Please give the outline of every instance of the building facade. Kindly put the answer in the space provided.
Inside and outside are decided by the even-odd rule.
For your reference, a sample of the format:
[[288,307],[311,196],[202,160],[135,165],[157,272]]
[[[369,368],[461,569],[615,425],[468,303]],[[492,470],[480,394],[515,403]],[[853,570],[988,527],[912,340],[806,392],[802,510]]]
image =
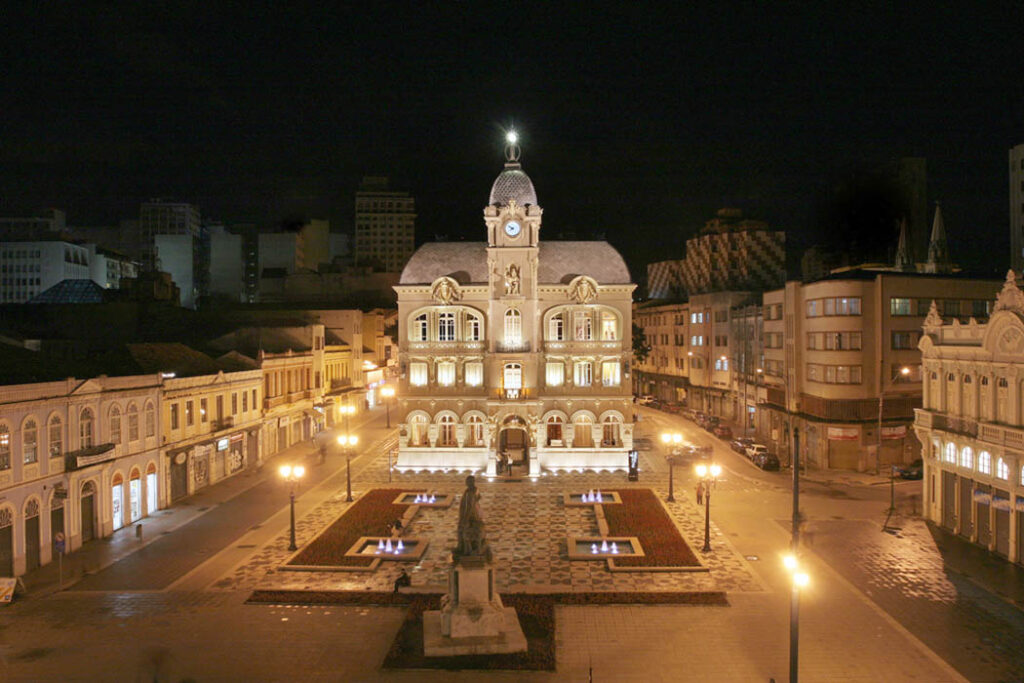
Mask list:
[[925,378],[922,407],[916,411],[915,430],[924,448],[923,512],[926,518],[1004,558],[1024,565],[1024,380],[1024,297],[1011,270],[987,323],[944,318],[937,307],[931,310],[924,322],[920,348]]
[[0,242],[0,303],[24,303],[66,279],[91,280],[90,251],[88,247],[61,241],[37,241],[33,242]]
[[518,146],[506,149],[507,164],[493,184],[484,217],[488,240],[483,243],[433,243],[422,246],[406,265],[398,287],[399,380],[397,413],[400,417],[398,468],[405,470],[450,469],[495,472],[499,455],[518,472],[536,476],[543,469],[625,469],[632,442],[631,359],[631,297],[634,287],[622,257],[606,242],[541,242],[541,211],[532,182],[518,163]]
[[400,272],[414,253],[415,227],[415,200],[409,193],[391,190],[388,177],[368,176],[363,179],[355,198],[355,235],[354,256],[356,265],[367,265],[386,272]]
[[0,576],[17,576],[53,560],[55,541],[62,538],[67,553],[94,539],[105,537],[163,507],[159,494],[158,477],[160,434],[158,411],[161,378],[158,374],[126,377],[102,377],[0,387]]

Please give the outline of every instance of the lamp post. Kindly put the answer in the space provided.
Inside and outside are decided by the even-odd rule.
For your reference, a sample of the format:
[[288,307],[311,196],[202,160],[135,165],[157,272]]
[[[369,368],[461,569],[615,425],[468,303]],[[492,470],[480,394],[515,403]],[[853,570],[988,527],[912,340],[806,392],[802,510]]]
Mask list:
[[349,432],[349,415],[354,414],[356,410],[355,406],[351,405],[347,403],[347,396],[346,399],[346,403],[339,408],[344,417],[344,430],[346,434]]
[[352,502],[351,481],[350,469],[351,453],[352,448],[358,443],[358,437],[354,435],[342,434],[337,437],[337,441],[342,447],[345,453],[346,461],[346,479],[347,491],[346,502]]
[[710,511],[711,485],[714,481],[721,473],[721,468],[718,464],[712,463],[708,465],[700,464],[696,465],[696,473],[701,480],[704,488],[705,520],[705,534],[704,545],[701,551],[706,552],[711,551],[710,538]]
[[395,390],[393,386],[386,385],[381,388],[381,396],[383,397],[386,410],[386,428],[391,429],[390,418],[390,399],[395,396]]
[[809,584],[809,576],[804,572],[800,570],[798,559],[795,555],[789,554],[783,558],[784,565],[791,575],[792,586],[791,591],[790,638],[790,678],[790,683],[797,683],[798,676],[799,625],[798,621],[799,613],[799,598],[800,590]]
[[683,437],[681,433],[677,432],[666,432],[661,435],[662,442],[667,446],[671,445],[671,452],[667,459],[670,467],[669,490],[667,502],[675,502],[674,493],[674,466],[680,453],[680,447],[683,441]]
[[[894,377],[889,382],[884,385],[879,393],[879,405],[877,433],[876,474],[879,472],[880,468],[882,449],[882,425],[885,389],[892,387],[901,377],[907,377],[910,373],[910,368],[906,366],[902,366]],[[894,476],[893,467],[894,463],[890,463],[890,507],[888,511],[890,514],[895,511],[894,488]]]
[[293,466],[289,465],[282,465],[279,469],[279,474],[290,486],[290,542],[288,550],[293,551],[297,550],[295,528],[295,487],[299,480],[304,476],[305,468],[300,465]]

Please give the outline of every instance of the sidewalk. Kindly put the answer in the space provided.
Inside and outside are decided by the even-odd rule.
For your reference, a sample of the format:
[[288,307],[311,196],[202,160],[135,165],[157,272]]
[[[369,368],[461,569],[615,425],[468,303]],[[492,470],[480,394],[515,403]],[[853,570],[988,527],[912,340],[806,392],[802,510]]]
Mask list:
[[[231,527],[242,528],[258,524],[287,506],[287,498],[276,494],[276,473],[279,465],[305,460],[310,464],[305,490],[338,473],[337,467],[343,468],[344,459],[329,456],[327,467],[315,466],[318,449],[308,441],[302,441],[264,460],[260,465],[209,486],[171,506],[116,531],[110,536],[92,541],[74,552],[63,556],[62,565],[58,559],[22,576],[27,594],[16,599],[22,600],[41,597],[86,581],[80,589],[95,581],[86,580],[144,549],[151,551],[145,561],[161,567],[169,574],[180,568],[181,560],[203,561],[204,557],[182,558],[176,556],[183,547],[199,554],[207,552],[202,541],[210,527],[221,527],[218,536],[231,535],[231,531],[216,520],[234,511],[235,516],[225,520]],[[366,431],[371,422],[384,420],[380,410],[372,410],[351,420],[350,428]],[[170,563],[156,559],[170,550],[150,548],[156,542],[163,541],[162,545],[171,545],[172,538],[179,551]],[[272,490],[269,495],[251,496],[252,501],[238,499],[261,485]],[[214,515],[202,525],[193,524],[209,514]],[[333,436],[340,428],[336,427],[325,431]],[[239,508],[245,508],[242,518],[238,518]],[[89,589],[103,589],[100,585]],[[211,555],[221,548],[214,548]]]

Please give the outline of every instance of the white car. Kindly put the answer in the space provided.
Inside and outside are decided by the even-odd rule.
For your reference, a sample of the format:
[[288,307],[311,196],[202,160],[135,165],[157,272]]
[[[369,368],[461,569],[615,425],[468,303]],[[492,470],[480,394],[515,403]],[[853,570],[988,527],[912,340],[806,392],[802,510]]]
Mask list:
[[637,398],[640,405],[649,405],[657,399],[652,395],[644,395]]
[[766,445],[756,443],[749,446],[746,450],[746,454],[748,458],[752,460],[756,459],[759,455],[768,453],[768,449]]

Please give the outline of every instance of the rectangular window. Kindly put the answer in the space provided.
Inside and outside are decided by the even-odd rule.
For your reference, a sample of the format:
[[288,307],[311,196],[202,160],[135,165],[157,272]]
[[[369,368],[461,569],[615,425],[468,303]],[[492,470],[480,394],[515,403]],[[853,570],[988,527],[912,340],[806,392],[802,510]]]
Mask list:
[[604,312],[601,319],[602,329],[602,340],[609,341],[613,341],[617,339],[617,320],[615,315],[608,312]]
[[455,383],[455,363],[450,361],[437,362],[437,381],[440,386],[453,386]]
[[466,320],[466,341],[479,341],[481,337],[480,331],[481,327],[480,320],[477,316],[468,316]]
[[972,306],[972,317],[979,318],[989,317],[991,302],[986,300],[974,300],[971,302]]
[[578,386],[590,386],[592,382],[592,364],[587,361],[581,361],[574,364],[574,383]]
[[193,401],[189,400],[185,402],[185,420],[186,426],[194,426],[194,405]]
[[575,333],[574,338],[578,341],[589,341],[593,339],[592,320],[590,313],[586,311],[577,311],[574,315],[574,327]]
[[423,362],[412,362],[410,365],[410,384],[414,386],[426,386],[428,379],[427,364]]
[[480,362],[467,362],[464,367],[465,379],[466,386],[477,387],[482,386],[483,382],[483,364]]
[[896,298],[894,297],[890,299],[890,314],[893,316],[907,316],[912,315],[911,303],[911,299],[907,298]]
[[548,336],[550,340],[559,341],[564,340],[564,322],[560,314],[549,319]]
[[244,413],[248,412],[248,392],[244,391],[242,393],[242,412]]
[[548,362],[546,365],[546,385],[552,387],[562,386],[564,382],[564,363],[560,362]]
[[942,314],[945,316],[960,316],[960,300],[947,300],[942,301]]
[[207,398],[200,398],[200,422],[204,423],[208,421]]
[[426,313],[422,313],[413,321],[412,340],[415,341],[428,341],[428,317]]
[[819,300],[811,300],[806,302],[807,312],[807,317],[818,317],[820,314]]
[[823,316],[832,316],[836,314],[836,299],[831,298],[827,298],[823,300]]
[[602,385],[606,387],[613,387],[620,386],[621,380],[621,367],[619,361],[606,361],[602,363]]
[[439,314],[438,319],[438,341],[455,341],[455,314],[452,312],[444,312]]
[[251,393],[253,410],[257,410],[257,391],[256,389],[252,389]]
[[233,392],[231,396],[231,415],[234,416],[238,414],[238,397],[237,392]]
[[891,334],[891,347],[893,350],[906,349],[911,349],[915,348],[918,333],[909,331],[893,331]]
[[179,404],[174,403],[170,405],[170,415],[171,429],[178,429],[180,425],[179,424]]

